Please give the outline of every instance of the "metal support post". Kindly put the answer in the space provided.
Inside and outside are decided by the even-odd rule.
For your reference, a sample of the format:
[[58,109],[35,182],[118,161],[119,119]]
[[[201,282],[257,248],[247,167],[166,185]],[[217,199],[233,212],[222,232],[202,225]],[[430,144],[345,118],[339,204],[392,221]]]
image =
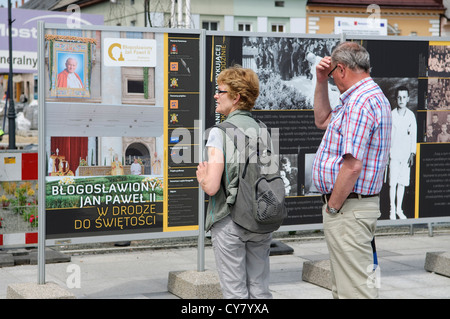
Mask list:
[[16,149],[16,142],[15,135],[16,127],[15,123],[16,115],[14,101],[13,78],[13,66],[12,43],[12,24],[13,22],[11,14],[11,0],[8,0],[8,16],[9,50],[9,67],[8,90],[8,114],[7,112],[8,120],[9,149]]
[[38,146],[38,214],[39,218],[38,229],[38,284],[45,284],[45,209],[46,205],[45,198],[45,188],[46,164],[45,141],[45,125],[44,121],[45,115],[45,76],[44,65],[45,57],[44,52],[45,48],[44,33],[44,22],[38,21],[38,61],[39,65],[38,70],[38,132],[39,139]]
[[[204,121],[205,115],[205,98],[204,94],[205,82],[205,56],[204,54],[206,46],[206,33],[203,29],[200,35],[200,87],[199,108],[200,106],[199,115],[199,125],[198,129],[199,133],[199,140],[197,141],[198,145],[198,160],[201,161],[203,160],[203,133],[205,130],[205,125]],[[198,242],[198,272],[203,272],[205,269],[205,259],[204,255],[205,247],[205,232],[204,217],[205,219],[204,208],[205,205],[204,200],[204,193],[199,184],[198,201],[198,215],[199,213],[198,220],[199,227]]]

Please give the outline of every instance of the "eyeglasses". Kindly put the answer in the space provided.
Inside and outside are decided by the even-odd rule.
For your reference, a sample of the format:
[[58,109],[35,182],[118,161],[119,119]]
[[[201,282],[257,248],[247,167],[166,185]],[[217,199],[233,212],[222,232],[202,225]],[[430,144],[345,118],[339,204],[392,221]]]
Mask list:
[[331,77],[332,73],[335,71],[338,65],[336,63],[336,66],[328,73],[328,77]]
[[222,90],[218,90],[217,93],[217,94],[226,93],[229,91]]

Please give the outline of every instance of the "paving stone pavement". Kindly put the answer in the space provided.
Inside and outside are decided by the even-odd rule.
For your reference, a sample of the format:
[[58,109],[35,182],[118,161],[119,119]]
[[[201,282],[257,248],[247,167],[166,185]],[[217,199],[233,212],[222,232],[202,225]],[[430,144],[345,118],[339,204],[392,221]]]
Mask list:
[[[79,299],[179,299],[167,290],[169,272],[176,271],[197,270],[197,249],[193,247],[169,248],[160,249],[136,249],[131,251],[126,249],[107,253],[83,254],[72,252],[70,262],[46,264],[45,275],[46,282],[52,282],[68,290]],[[445,233],[435,235],[419,234],[400,236],[377,236],[377,248],[381,274],[380,299],[450,299],[450,278],[424,270],[426,252],[450,252],[450,233]],[[330,290],[302,280],[303,262],[308,261],[328,260],[328,252],[324,238],[306,240],[282,241],[294,250],[292,254],[271,256],[271,273],[270,286],[274,299],[332,299]],[[0,299],[6,299],[7,286],[18,283],[37,282],[38,265],[20,265],[0,268]],[[215,271],[214,255],[210,246],[205,247],[205,269]]]

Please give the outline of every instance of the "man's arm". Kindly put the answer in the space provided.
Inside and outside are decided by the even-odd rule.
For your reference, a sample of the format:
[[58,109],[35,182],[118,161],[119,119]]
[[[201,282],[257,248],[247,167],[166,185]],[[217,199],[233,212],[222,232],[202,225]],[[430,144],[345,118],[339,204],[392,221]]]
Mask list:
[[344,157],[344,161],[339,171],[337,179],[333,189],[332,194],[328,202],[329,207],[340,209],[348,196],[352,191],[355,184],[361,172],[362,168],[362,162],[354,157],[350,154],[346,154]]
[[319,63],[316,67],[316,75],[317,79],[314,96],[314,107],[315,125],[320,129],[326,129],[331,118],[331,107],[329,102],[328,89],[328,73],[331,69],[331,57],[324,57]]

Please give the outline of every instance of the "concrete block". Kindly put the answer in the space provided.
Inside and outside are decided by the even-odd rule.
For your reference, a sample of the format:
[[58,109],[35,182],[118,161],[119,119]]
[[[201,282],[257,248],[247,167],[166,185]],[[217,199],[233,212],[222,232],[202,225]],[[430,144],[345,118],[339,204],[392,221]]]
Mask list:
[[54,283],[49,282],[44,284],[32,283],[24,283],[12,284],[7,287],[7,292],[6,299],[75,299],[75,296],[73,294]]
[[322,260],[320,261],[307,261],[303,263],[302,280],[319,286],[327,289],[331,290],[331,271],[330,260]]
[[168,291],[177,296],[183,299],[222,299],[223,297],[220,285],[218,274],[212,271],[205,271],[201,272],[193,271],[175,271],[173,272],[169,272]]
[[425,270],[449,277],[450,277],[450,253],[448,252],[427,252],[426,257],[425,264],[424,269],[425,267]]

